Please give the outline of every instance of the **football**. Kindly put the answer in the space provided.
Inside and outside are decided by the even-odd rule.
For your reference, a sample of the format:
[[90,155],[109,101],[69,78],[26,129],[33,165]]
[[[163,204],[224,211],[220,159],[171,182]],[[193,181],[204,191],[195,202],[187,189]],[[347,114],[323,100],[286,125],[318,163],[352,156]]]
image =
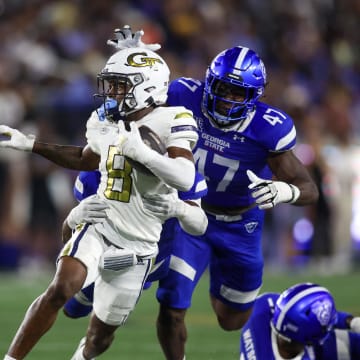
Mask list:
[[[167,151],[165,146],[157,134],[152,130],[148,126],[143,125],[138,128],[143,141],[148,147],[162,155],[164,155]],[[144,165],[130,158],[126,157],[126,159],[130,165],[138,171],[145,175],[154,176],[154,174]]]

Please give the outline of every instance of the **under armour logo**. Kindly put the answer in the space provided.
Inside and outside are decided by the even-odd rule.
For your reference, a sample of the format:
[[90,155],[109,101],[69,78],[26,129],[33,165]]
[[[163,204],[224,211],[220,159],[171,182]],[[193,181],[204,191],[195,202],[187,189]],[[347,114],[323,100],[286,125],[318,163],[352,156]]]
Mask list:
[[258,224],[258,222],[250,222],[246,224],[245,223],[245,228],[248,233],[253,233],[256,228]]
[[235,134],[233,137],[234,140],[241,140],[239,141],[243,143],[244,141],[245,143],[245,137],[241,136],[239,136]]

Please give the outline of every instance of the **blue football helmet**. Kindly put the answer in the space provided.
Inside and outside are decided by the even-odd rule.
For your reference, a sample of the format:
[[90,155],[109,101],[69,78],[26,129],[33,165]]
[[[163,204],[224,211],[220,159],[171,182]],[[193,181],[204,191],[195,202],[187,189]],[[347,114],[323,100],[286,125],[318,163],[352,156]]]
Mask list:
[[282,293],[276,302],[271,325],[275,332],[288,341],[295,341],[305,345],[309,345],[318,343],[322,344],[326,339],[333,328],[337,320],[337,313],[333,297],[327,289],[316,284],[308,283],[302,283],[293,286]]
[[249,112],[255,108],[256,101],[263,95],[266,83],[266,72],[264,64],[258,55],[252,50],[245,47],[238,46],[223,51],[214,58],[206,72],[203,102],[203,112],[207,115],[220,127],[228,126],[246,118]]

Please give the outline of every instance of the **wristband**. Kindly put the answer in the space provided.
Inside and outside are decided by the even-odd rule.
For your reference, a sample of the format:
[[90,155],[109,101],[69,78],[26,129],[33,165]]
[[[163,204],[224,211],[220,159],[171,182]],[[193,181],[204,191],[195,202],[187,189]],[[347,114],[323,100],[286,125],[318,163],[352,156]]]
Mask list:
[[288,202],[288,203],[292,204],[297,201],[300,195],[300,191],[298,187],[292,184],[288,184],[290,187],[292,193],[292,197],[291,198]]

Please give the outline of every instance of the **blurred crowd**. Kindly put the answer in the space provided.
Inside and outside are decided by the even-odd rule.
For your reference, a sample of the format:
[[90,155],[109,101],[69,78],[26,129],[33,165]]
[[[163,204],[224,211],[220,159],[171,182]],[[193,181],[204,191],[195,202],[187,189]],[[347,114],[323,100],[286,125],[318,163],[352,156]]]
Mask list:
[[[133,1],[97,0],[0,0],[0,122],[36,135],[39,140],[64,144],[84,144],[86,120],[95,106],[93,95],[96,91],[96,75],[114,50],[105,43],[113,34],[113,30],[129,23],[133,30],[145,30],[144,42],[162,44],[160,54],[166,59],[172,72],[171,77],[185,76],[203,79],[207,65],[216,54],[225,48],[239,45],[251,47],[262,57],[267,68],[268,78],[265,101],[286,111],[293,117],[298,131],[297,155],[306,164],[318,183],[321,194],[317,207],[298,208],[282,205],[268,213],[264,244],[264,254],[269,268],[310,268],[327,273],[351,271],[357,262],[357,254],[360,247],[360,70],[360,0],[169,0]],[[72,185],[77,172],[62,169],[33,154],[1,150],[0,155],[0,270],[18,269],[29,272],[53,266],[61,244],[61,224],[67,213],[75,204],[72,194]]]

